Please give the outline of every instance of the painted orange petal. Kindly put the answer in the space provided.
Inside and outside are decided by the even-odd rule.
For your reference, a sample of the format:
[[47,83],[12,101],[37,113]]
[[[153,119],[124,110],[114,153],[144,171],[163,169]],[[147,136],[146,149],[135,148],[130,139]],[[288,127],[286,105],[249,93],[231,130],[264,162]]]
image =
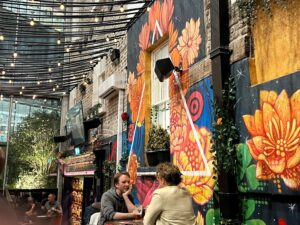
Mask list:
[[161,12],[161,8],[160,1],[155,1],[153,5],[150,10],[149,15],[149,23],[151,31],[154,31],[154,27],[155,27],[156,20],[160,20],[159,19]]
[[196,203],[202,205],[206,203],[211,199],[213,192],[213,190],[209,187],[205,185],[197,186],[193,184],[194,185],[186,186],[187,190],[189,190],[192,195],[192,196]]
[[263,161],[258,161],[256,165],[256,178],[262,180],[268,180],[272,179],[275,175],[274,174]]
[[201,213],[198,211],[197,218],[197,224],[200,225],[204,225],[204,219]]
[[260,154],[258,158],[258,160],[264,161],[271,171],[272,171],[277,174],[280,174],[285,170],[286,166],[286,161],[284,157],[276,156],[278,155],[273,154],[273,156],[266,157],[265,155],[261,154]]
[[179,167],[181,171],[192,171],[192,167],[185,152],[182,151],[182,153],[181,151],[177,159],[178,166],[179,165],[180,165]]
[[255,160],[258,160],[258,156],[262,153],[258,151],[253,141],[251,139],[246,142],[246,143],[250,152],[250,153]]
[[286,185],[287,186],[292,189],[299,189],[300,187],[300,163],[299,165],[291,169],[287,169],[281,176],[283,180]]
[[263,90],[261,90],[260,93],[260,108],[262,109],[264,103],[268,101],[268,99],[269,91]]
[[291,103],[292,117],[296,119],[297,123],[297,126],[300,126],[300,89],[296,91],[291,97],[290,101]]
[[160,21],[161,28],[164,34],[165,33],[168,31],[169,24],[173,14],[174,10],[173,0],[165,0],[161,7]]
[[178,32],[176,29],[174,32],[174,25],[172,21],[171,22],[169,26],[169,44],[168,49],[169,47],[169,53],[177,44]]
[[257,136],[252,139],[252,140],[255,146],[257,151],[261,154],[269,155],[273,153],[275,149],[274,145],[268,140],[265,137],[261,136]]
[[[300,148],[299,143],[297,149],[295,152],[292,157],[290,157],[287,161],[287,168],[289,168],[289,169],[294,167],[298,165],[300,165]],[[300,173],[299,175],[299,180],[300,178]]]
[[278,97],[275,103],[274,107],[281,121],[283,121],[283,131],[287,130],[286,129],[287,122],[291,120],[291,111],[289,99],[287,92],[284,90],[283,90]]
[[269,133],[270,137],[270,139],[276,140],[280,138],[281,134],[280,133],[279,123],[280,124],[278,115],[277,114],[273,107],[268,103],[264,103],[263,108],[263,112],[262,110],[263,116],[263,121],[264,129],[266,133]]
[[142,26],[142,29],[139,35],[139,46],[140,46],[142,50],[146,50],[148,47],[149,43],[150,31],[150,27],[148,23],[147,23]]
[[258,135],[256,129],[255,120],[253,116],[251,115],[244,115],[243,118],[244,122],[248,132],[249,132],[252,137]]
[[254,118],[256,131],[256,135],[264,136],[265,134],[263,123],[263,118],[261,110],[256,110],[255,113]]
[[179,66],[181,62],[181,56],[177,48],[174,48],[170,54],[170,57],[172,62],[175,67],[179,67]]

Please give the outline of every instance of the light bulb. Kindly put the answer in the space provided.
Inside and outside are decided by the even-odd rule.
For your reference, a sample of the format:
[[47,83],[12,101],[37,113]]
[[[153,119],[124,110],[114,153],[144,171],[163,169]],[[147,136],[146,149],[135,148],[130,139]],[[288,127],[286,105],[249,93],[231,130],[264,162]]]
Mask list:
[[32,26],[36,25],[35,24],[35,23],[32,19],[30,22],[31,27]]
[[58,62],[58,66],[61,66],[61,64],[62,63]]
[[47,70],[50,72],[53,70],[50,68]]
[[70,48],[66,48],[66,52],[70,52]]
[[63,3],[60,4],[60,9],[63,10],[65,9],[65,7]]
[[13,63],[11,63],[11,67],[14,67],[16,65]]
[[41,82],[39,81],[37,81],[37,83],[39,86]]
[[106,39],[107,43],[109,41],[109,37],[107,35]]
[[26,89],[24,88],[26,87],[22,86],[22,90]]
[[120,12],[124,12],[123,4],[122,6],[121,4],[120,11]]
[[9,83],[12,83],[12,80],[9,80]]
[[53,92],[54,91],[57,89],[53,88]]
[[4,69],[2,72],[2,75],[5,75],[6,73]]
[[32,95],[34,96],[31,98],[35,99],[36,97],[36,95]]
[[149,12],[151,8],[149,7],[147,7],[147,11]]
[[1,33],[0,38],[0,40],[3,41],[4,39],[4,37]]
[[13,55],[14,58],[17,58],[18,55],[17,52],[14,52]]
[[59,38],[57,41],[58,46],[59,45],[61,44],[61,40]]
[[24,92],[20,91],[20,95],[24,94],[22,93]]
[[99,18],[97,17],[95,17],[95,22],[99,22]]

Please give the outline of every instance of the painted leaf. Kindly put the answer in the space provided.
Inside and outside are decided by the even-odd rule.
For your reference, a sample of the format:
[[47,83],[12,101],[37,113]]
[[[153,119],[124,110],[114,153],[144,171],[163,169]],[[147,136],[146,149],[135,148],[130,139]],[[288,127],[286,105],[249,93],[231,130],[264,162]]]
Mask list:
[[252,219],[254,220],[249,220],[244,223],[247,225],[266,225],[265,222],[259,219]]
[[210,209],[207,211],[206,218],[206,225],[210,225],[219,224],[220,218],[220,213],[219,209],[215,210],[217,209]]
[[246,175],[248,183],[251,189],[255,190],[259,186],[259,182],[256,178],[256,165],[252,165],[248,167],[246,171]]
[[244,202],[245,212],[245,219],[249,219],[249,218],[253,213],[255,209],[255,201],[253,200],[248,200]]
[[239,181],[242,181],[244,177],[245,173],[246,170],[250,163],[252,159],[252,157],[246,144],[239,144],[238,147],[238,158],[241,164],[241,166],[239,176]]

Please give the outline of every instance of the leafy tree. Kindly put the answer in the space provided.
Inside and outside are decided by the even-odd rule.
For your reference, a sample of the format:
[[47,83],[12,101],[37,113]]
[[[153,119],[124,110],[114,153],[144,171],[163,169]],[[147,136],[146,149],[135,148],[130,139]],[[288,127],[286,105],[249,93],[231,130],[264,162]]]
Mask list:
[[18,126],[16,132],[11,135],[8,162],[8,183],[10,187],[15,188],[31,189],[34,188],[49,188],[54,187],[55,184],[53,179],[49,179],[48,175],[51,164],[54,160],[55,152],[57,145],[53,142],[53,137],[59,134],[59,124],[60,118],[57,113],[35,112],[32,116],[28,116]]

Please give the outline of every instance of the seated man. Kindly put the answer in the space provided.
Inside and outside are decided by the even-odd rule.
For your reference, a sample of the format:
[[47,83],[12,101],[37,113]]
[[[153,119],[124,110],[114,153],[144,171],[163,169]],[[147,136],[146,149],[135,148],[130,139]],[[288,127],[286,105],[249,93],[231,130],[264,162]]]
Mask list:
[[62,215],[62,208],[60,204],[55,200],[56,198],[55,194],[49,194],[48,196],[48,200],[45,204],[45,210],[49,216]]
[[131,190],[130,179],[130,175],[126,172],[115,174],[114,179],[114,187],[113,187],[102,195],[101,202],[101,215],[99,220],[98,225],[103,225],[107,221],[112,220],[129,219],[133,219],[140,214],[136,208],[133,203],[133,198],[130,194]]

